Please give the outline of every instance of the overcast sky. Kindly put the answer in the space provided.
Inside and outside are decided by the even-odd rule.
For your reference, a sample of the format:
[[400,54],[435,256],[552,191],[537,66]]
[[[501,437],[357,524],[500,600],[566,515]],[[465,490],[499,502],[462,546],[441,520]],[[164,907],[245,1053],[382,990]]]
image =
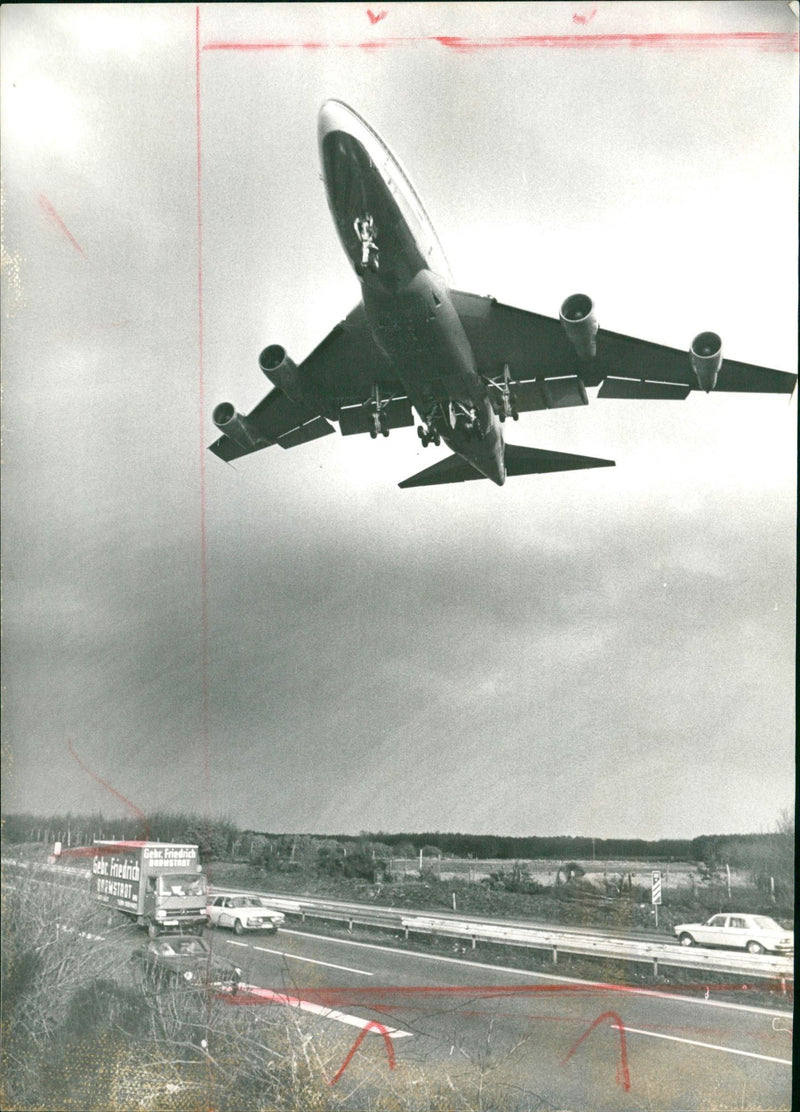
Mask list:
[[[211,810],[253,829],[322,832],[411,830],[658,837],[769,829],[793,797],[796,464],[796,397],[692,394],[684,403],[596,400],[586,407],[525,415],[506,432],[515,443],[616,459],[616,468],[408,490],[395,484],[435,461],[409,429],[378,439],[329,437],[289,452],[274,447],[228,467],[208,453],[213,405],[228,399],[247,412],[269,388],[256,363],[263,346],[279,341],[299,363],[360,295],[327,210],[316,148],[316,112],[329,96],[349,102],[385,139],[409,172],[438,231],[457,286],[552,316],[570,292],[592,294],[602,326],[687,349],[698,330],[718,330],[730,357],[796,372],[797,22],[785,2],[599,4],[415,4],[357,5],[201,5],[199,19],[203,325],[199,305],[196,7],[192,5],[12,5],[2,8],[3,212],[3,356],[4,810],[119,812],[120,803],[69,754],[141,809]],[[581,36],[593,45],[544,44],[541,36]],[[463,36],[474,46],[457,50],[434,36]],[[672,36],[658,41],[594,38],[627,34]],[[260,44],[260,50],[210,49],[218,43]]]

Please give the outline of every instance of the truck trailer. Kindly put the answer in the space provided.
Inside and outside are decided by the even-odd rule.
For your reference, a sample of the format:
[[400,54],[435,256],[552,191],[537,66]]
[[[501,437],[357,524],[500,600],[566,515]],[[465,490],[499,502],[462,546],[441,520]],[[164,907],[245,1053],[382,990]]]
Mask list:
[[151,937],[164,932],[200,932],[207,923],[207,882],[200,865],[198,847],[194,845],[139,841],[95,841],[91,882],[92,893],[97,900],[135,919],[138,925],[147,927]]

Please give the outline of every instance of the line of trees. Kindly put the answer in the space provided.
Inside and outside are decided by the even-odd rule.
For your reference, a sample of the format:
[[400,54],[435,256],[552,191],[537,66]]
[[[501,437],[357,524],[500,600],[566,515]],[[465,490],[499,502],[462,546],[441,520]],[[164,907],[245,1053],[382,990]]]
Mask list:
[[[631,858],[651,860],[692,860],[692,839],[664,839],[656,841],[637,839],[608,839],[566,836],[531,836],[521,837],[433,832],[411,833],[407,832],[395,833],[361,831],[360,835],[330,835],[333,840],[346,846],[366,841],[386,845],[394,857],[413,857],[431,850],[445,855],[464,858],[509,860],[528,859],[545,859],[562,860],[566,858],[592,859]],[[271,839],[287,837],[270,832],[247,832]]]
[[27,813],[15,813],[2,816],[2,837],[5,844],[40,843],[51,847],[58,840],[64,849],[90,845],[96,840],[147,840],[199,845],[202,859],[236,857],[243,836],[236,825],[227,818],[209,818],[191,813],[158,811],[143,817],[135,816],[110,818],[98,812],[86,815],[68,813],[44,816]]
[[741,835],[706,835],[691,839],[610,839],[564,836],[536,836],[520,837],[433,832],[412,833],[362,832],[358,835],[321,836],[248,830],[243,832],[227,817],[205,817],[198,814],[160,811],[142,818],[137,816],[110,818],[99,813],[85,815],[65,814],[45,816],[17,812],[2,816],[3,838],[7,844],[36,842],[48,845],[60,840],[65,848],[90,844],[95,840],[140,839],[199,844],[202,859],[244,859],[266,865],[280,860],[300,864],[311,855],[326,857],[332,862],[358,853],[374,859],[444,855],[463,858],[507,860],[544,859],[608,860],[617,858],[656,861],[680,860],[701,863],[712,869],[723,865],[760,871],[792,871],[794,858],[794,827],[791,813],[783,811],[773,832]]

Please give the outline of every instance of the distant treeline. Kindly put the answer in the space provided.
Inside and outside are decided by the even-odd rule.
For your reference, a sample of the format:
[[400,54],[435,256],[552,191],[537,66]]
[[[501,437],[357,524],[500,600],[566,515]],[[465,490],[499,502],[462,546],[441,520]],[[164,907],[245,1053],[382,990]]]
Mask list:
[[[442,855],[464,858],[512,860],[525,859],[583,859],[638,858],[666,860],[694,860],[692,853],[693,842],[685,839],[667,839],[656,841],[647,841],[639,839],[593,839],[589,837],[554,836],[535,836],[519,837],[436,832],[408,833],[362,832],[359,836],[335,834],[326,836],[346,846],[363,842],[388,845],[397,856],[416,856],[422,850],[438,849]],[[272,839],[281,836],[274,833],[255,831],[260,836]]]
[[519,837],[432,832],[410,833],[362,832],[358,835],[314,835],[242,830],[227,818],[209,818],[189,813],[154,812],[144,818],[108,818],[98,813],[87,815],[66,814],[46,816],[16,813],[3,816],[3,840],[9,844],[61,841],[65,847],[91,844],[94,839],[142,839],[199,844],[203,858],[250,857],[256,838],[262,847],[265,841],[274,857],[296,859],[299,852],[310,844],[334,843],[344,848],[407,858],[439,854],[462,858],[512,860],[537,859],[599,861],[626,859],[656,861],[683,860],[714,867],[726,864],[734,867],[759,869],[765,861],[780,858],[786,868],[793,860],[793,825],[785,813],[774,832],[765,834],[705,835],[692,839],[611,839],[563,836],[537,836]]

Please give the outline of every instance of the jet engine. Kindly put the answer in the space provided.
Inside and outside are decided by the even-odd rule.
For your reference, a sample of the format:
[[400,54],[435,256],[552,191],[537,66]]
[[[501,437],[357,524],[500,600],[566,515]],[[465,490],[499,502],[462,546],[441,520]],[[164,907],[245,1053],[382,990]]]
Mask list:
[[578,293],[570,296],[563,303],[560,310],[560,319],[570,342],[581,359],[588,361],[596,356],[596,339],[598,324],[593,311],[593,302],[587,295]]
[[297,366],[289,356],[281,345],[275,344],[267,347],[262,351],[259,357],[259,364],[262,371],[269,380],[292,400],[302,404],[304,400],[304,392]]
[[698,334],[694,339],[690,349],[691,364],[700,386],[704,391],[709,392],[714,389],[722,362],[721,346],[722,342],[718,334],[709,331]]
[[212,415],[213,422],[219,430],[241,447],[249,451],[261,445],[272,443],[252,429],[247,417],[239,414],[231,403],[223,402],[216,406]]

